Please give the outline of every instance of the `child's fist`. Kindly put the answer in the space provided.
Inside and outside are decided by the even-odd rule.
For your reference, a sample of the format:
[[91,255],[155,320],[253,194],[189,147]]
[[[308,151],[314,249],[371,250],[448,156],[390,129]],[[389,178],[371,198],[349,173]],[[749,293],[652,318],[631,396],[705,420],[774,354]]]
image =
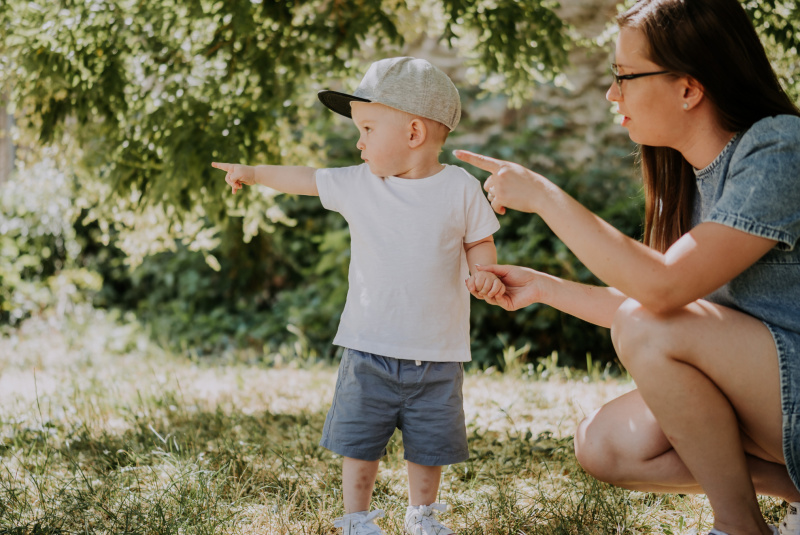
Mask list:
[[227,184],[231,186],[233,195],[244,185],[252,185],[255,183],[254,172],[254,168],[250,166],[237,164],[212,162],[212,167],[226,171],[225,179]]
[[499,278],[493,273],[486,271],[478,271],[467,279],[467,287],[472,295],[480,299],[495,298],[502,296],[505,292],[505,286]]

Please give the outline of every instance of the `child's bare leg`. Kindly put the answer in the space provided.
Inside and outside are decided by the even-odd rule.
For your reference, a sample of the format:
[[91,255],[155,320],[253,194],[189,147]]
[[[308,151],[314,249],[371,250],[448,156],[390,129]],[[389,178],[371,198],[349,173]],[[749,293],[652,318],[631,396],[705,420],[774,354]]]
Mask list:
[[413,506],[426,505],[430,505],[436,501],[441,478],[442,466],[429,466],[419,465],[407,460],[407,465],[409,496],[409,504]]
[[379,466],[379,461],[364,461],[345,457],[343,462],[342,477],[344,507],[347,514],[369,510],[370,502],[376,479]]

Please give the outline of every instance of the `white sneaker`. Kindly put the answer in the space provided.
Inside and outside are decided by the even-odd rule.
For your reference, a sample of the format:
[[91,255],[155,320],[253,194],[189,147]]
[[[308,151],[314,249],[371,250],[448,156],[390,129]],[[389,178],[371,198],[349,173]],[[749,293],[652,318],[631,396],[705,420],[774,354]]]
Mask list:
[[787,512],[785,516],[778,526],[778,531],[779,535],[800,535],[800,502],[793,502],[789,504]]
[[343,529],[342,535],[384,535],[378,526],[373,523],[373,520],[384,516],[384,511],[378,509],[369,513],[361,512],[347,514],[340,518],[334,519],[334,527]]
[[444,526],[435,519],[435,511],[446,511],[448,506],[444,504],[434,503],[430,505],[412,506],[408,506],[405,518],[404,527],[407,534],[412,535],[455,535],[455,532]]

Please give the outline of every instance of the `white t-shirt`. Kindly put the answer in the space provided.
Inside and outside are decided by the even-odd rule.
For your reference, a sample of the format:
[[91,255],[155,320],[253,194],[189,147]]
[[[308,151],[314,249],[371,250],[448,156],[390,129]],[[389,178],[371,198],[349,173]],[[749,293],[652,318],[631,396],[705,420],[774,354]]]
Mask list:
[[464,282],[469,276],[464,244],[483,239],[497,231],[500,225],[482,191],[480,181],[459,167],[447,165],[440,173],[423,179],[381,178],[371,173],[367,164],[345,168],[321,169],[316,172],[316,182],[323,207],[341,213],[349,224],[351,237],[351,254],[347,300],[333,344],[353,349],[398,359],[465,362],[470,360],[469,319],[470,296]]

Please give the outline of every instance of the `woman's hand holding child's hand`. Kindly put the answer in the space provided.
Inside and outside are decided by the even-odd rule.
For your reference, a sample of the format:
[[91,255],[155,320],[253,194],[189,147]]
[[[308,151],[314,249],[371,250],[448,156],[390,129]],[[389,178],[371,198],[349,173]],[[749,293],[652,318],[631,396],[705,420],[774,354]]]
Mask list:
[[225,181],[232,189],[232,193],[234,194],[241,189],[243,185],[251,185],[255,184],[255,173],[254,167],[246,165],[225,163],[212,162],[212,167],[226,171]]
[[503,287],[503,291],[491,296],[487,294],[482,295],[476,292],[476,286],[472,283],[474,276],[467,280],[467,287],[471,294],[477,298],[484,299],[488,304],[497,305],[509,311],[517,310],[534,303],[541,302],[544,296],[544,285],[548,276],[528,268],[510,265],[494,265],[484,266],[476,266],[476,275],[485,274],[494,276]]
[[469,277],[466,282],[467,287],[471,294],[477,298],[482,299],[493,299],[501,297],[505,292],[505,287],[501,280],[493,273],[486,271],[478,271]]

